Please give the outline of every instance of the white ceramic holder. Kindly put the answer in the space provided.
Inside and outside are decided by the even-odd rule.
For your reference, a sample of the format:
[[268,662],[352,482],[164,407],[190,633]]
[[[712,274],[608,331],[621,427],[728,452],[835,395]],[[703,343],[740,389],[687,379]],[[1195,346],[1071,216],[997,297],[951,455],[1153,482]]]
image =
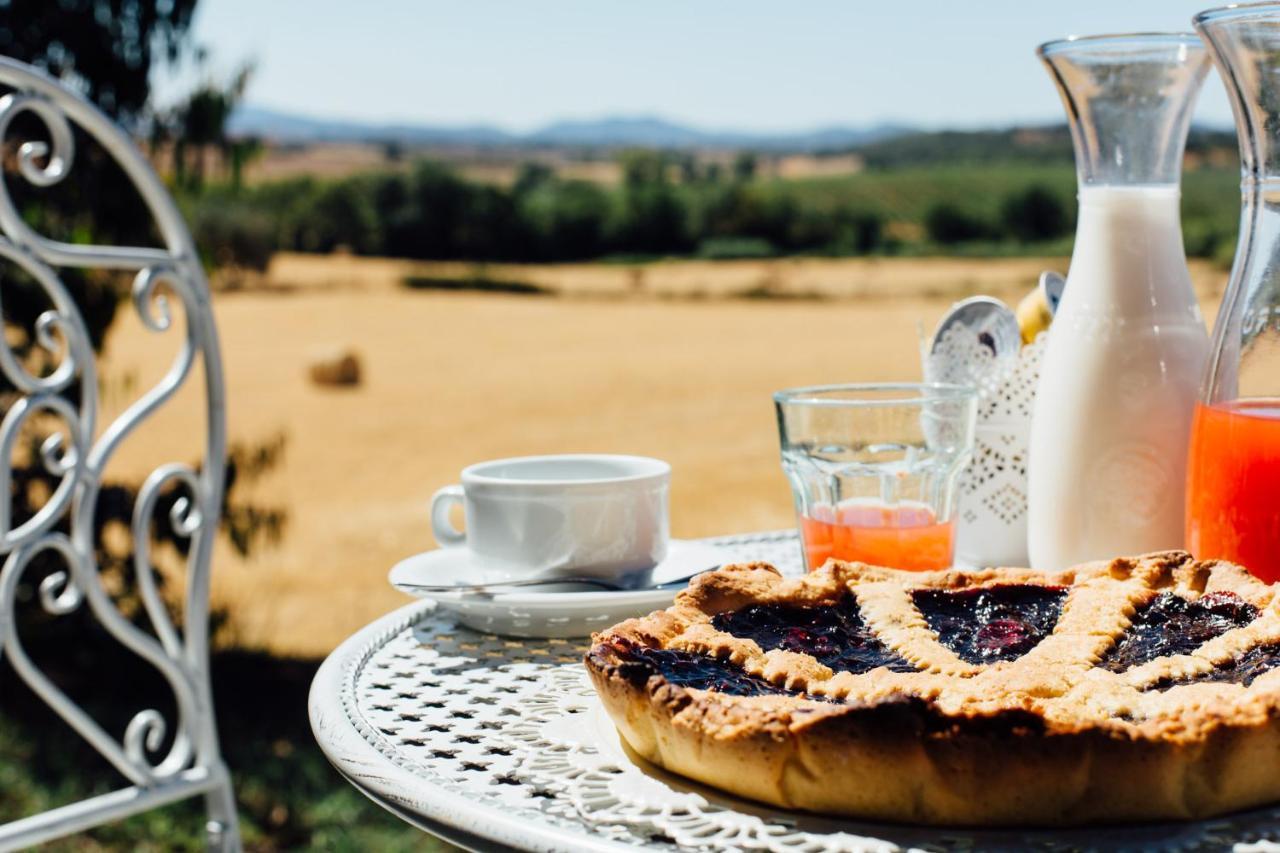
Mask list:
[[960,477],[957,522],[956,563],[978,566],[1028,566],[1027,539],[1027,465],[1031,418],[1039,375],[1040,363],[1048,332],[1044,332],[1020,351],[1018,359],[1000,370],[991,350],[962,328],[947,331],[932,352],[923,354],[926,381],[955,381],[958,376],[978,387],[979,397],[974,455]]

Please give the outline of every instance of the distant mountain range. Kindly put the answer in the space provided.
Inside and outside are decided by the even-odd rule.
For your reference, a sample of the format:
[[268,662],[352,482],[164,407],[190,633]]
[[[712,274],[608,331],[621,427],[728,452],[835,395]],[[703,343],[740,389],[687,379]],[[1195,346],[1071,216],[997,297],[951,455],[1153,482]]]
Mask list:
[[383,124],[316,118],[248,105],[237,108],[228,122],[232,135],[253,135],[280,142],[395,142],[408,145],[543,146],[695,148],[748,148],[777,151],[804,151],[851,148],[911,133],[915,128],[890,123],[863,127],[830,126],[809,131],[772,134],[700,129],[654,117],[608,117],[597,120],[556,122],[529,133],[513,133],[488,125],[448,126],[409,124]]

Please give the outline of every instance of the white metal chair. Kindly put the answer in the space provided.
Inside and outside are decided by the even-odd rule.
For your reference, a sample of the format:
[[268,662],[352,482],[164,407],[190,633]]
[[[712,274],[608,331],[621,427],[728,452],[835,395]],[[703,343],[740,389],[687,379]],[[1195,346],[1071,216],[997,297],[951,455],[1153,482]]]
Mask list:
[[[16,163],[20,178],[40,188],[56,184],[67,175],[74,155],[73,125],[82,129],[111,155],[135,186],[153,218],[165,248],[98,246],[58,242],[35,233],[16,210],[6,182],[13,176],[0,175],[0,262],[17,265],[39,284],[53,306],[36,323],[37,340],[60,360],[53,373],[34,376],[0,334],[0,370],[21,396],[0,419],[0,651],[24,682],[132,784],[119,790],[0,826],[0,851],[35,844],[190,797],[205,798],[209,847],[231,851],[240,847],[234,796],[216,736],[208,664],[208,605],[210,556],[222,502],[226,447],[222,366],[206,281],[192,239],[170,196],[132,140],[87,100],[34,68],[0,57],[0,83],[14,90],[0,99],[0,144],[17,115],[32,114],[44,125],[50,143],[27,141],[18,148]],[[67,614],[86,602],[96,620],[121,643],[160,673],[174,693],[177,708],[171,747],[156,761],[150,754],[163,745],[169,724],[157,710],[139,710],[118,740],[59,689],[28,657],[16,626],[16,595],[20,578],[39,555],[52,555],[66,567],[41,581],[38,601],[51,614]],[[131,520],[138,591],[154,635],[124,618],[102,585],[95,553],[94,518],[105,466],[135,428],[173,396],[195,370],[203,370],[208,433],[199,470],[178,461],[155,469],[139,491]],[[160,290],[166,288],[182,302],[186,334],[168,374],[113,422],[99,430],[98,372],[83,318],[57,270],[90,267],[133,271],[132,302],[148,330],[162,334],[177,325]],[[42,443],[40,463],[59,483],[38,513],[16,525],[10,495],[12,454],[20,432],[33,416],[58,418],[70,439],[56,435]],[[172,624],[158,592],[149,546],[154,513],[162,494],[175,487],[183,491],[170,516],[177,533],[189,539],[185,609],[181,632]]]

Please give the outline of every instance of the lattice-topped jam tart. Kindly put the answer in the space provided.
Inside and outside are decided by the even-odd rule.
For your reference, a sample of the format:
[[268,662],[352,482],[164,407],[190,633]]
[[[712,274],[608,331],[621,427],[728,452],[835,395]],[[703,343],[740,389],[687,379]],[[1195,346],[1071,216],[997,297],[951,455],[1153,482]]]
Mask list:
[[667,769],[742,796],[789,808],[912,823],[970,825],[1046,825],[1199,818],[1280,800],[1280,607],[1271,588],[1230,563],[1196,561],[1182,552],[1170,552],[1081,566],[1058,574],[1018,569],[916,573],[834,562],[800,579],[784,579],[766,563],[731,566],[700,578],[667,609],[596,634],[586,660],[588,670],[624,740],[641,756]]

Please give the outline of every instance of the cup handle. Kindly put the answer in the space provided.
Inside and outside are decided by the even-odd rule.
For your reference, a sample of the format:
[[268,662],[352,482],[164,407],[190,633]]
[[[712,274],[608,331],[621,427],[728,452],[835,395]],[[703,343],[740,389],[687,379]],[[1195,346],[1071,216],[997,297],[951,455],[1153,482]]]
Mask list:
[[466,533],[455,528],[449,518],[449,511],[452,505],[463,503],[465,494],[462,485],[451,485],[438,490],[432,497],[430,514],[433,535],[440,546],[449,547],[463,544],[466,540]]

